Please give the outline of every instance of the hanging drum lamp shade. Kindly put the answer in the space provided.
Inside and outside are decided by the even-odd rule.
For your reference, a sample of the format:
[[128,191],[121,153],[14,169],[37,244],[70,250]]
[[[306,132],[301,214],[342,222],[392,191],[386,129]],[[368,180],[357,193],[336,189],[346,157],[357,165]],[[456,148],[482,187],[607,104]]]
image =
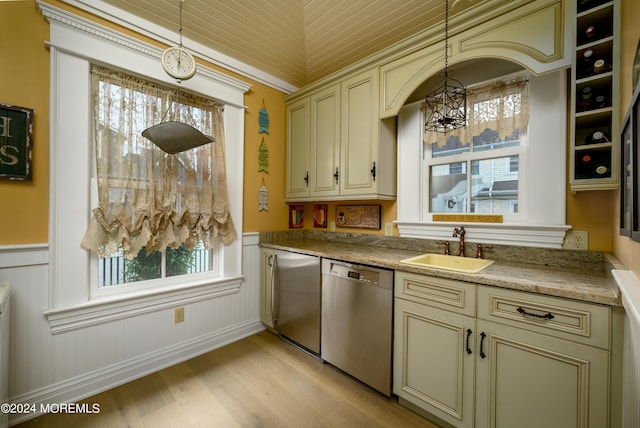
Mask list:
[[189,125],[182,122],[174,121],[167,121],[158,124],[146,129],[142,132],[142,136],[148,139],[164,151],[170,154],[174,154],[200,146],[214,141],[213,137],[205,135],[198,130]]

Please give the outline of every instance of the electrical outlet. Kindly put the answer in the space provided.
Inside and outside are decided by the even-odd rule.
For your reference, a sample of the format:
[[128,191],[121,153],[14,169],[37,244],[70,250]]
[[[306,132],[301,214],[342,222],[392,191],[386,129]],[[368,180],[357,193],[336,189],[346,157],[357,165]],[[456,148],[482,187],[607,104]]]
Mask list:
[[576,250],[588,250],[588,231],[575,231],[571,230],[567,231],[561,248],[567,249]]
[[184,308],[182,307],[180,308],[176,308],[174,311],[174,323],[180,323],[184,321]]
[[393,223],[387,222],[389,223],[385,223],[385,234],[386,236],[390,236],[393,235],[393,227],[394,227]]
[[335,221],[330,221],[329,224],[329,228],[331,232],[335,232],[336,228],[336,224]]

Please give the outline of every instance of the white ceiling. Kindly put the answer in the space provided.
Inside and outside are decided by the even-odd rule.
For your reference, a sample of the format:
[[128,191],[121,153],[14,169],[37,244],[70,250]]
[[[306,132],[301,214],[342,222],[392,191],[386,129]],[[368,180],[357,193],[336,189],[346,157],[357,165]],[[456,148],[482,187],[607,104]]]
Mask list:
[[[258,69],[297,87],[311,83],[443,21],[445,13],[445,0],[185,0],[183,7],[183,36]],[[104,2],[156,24],[177,32],[179,27],[179,0],[103,0]],[[450,0],[450,17],[485,0]]]

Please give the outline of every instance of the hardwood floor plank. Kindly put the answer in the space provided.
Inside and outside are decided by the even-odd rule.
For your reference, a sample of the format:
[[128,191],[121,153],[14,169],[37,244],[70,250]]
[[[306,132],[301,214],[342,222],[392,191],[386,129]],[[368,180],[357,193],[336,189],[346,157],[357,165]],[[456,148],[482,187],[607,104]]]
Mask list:
[[53,428],[84,427],[97,428],[131,427],[176,428],[237,428],[251,427],[260,428],[309,428],[316,427],[355,428],[359,427],[410,428],[414,427],[435,428],[439,427],[397,403],[397,399],[386,397],[333,367],[313,357],[268,331],[264,331],[237,342],[86,399],[85,403],[99,403],[100,414],[48,414],[16,426],[22,428],[32,427]]

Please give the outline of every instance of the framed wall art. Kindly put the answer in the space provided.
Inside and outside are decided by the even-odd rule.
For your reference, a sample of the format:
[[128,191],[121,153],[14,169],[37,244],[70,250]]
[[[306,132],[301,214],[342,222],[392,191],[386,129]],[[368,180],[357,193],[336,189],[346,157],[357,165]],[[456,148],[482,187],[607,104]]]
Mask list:
[[636,51],[632,68],[632,92],[635,93],[640,79],[640,41],[639,39],[636,49]]
[[640,88],[636,88],[633,104],[631,111],[631,116],[633,116],[632,125],[632,132],[633,136],[630,151],[631,164],[630,167],[631,172],[630,176],[631,186],[631,232],[633,240],[640,242],[640,145],[639,141],[640,135]]
[[304,205],[289,205],[289,228],[303,228]]
[[621,146],[620,151],[620,229],[620,235],[627,236],[632,236],[633,210],[633,171],[632,150],[635,133],[635,118],[631,108],[624,121],[622,128],[620,142]]
[[32,180],[32,156],[33,134],[33,109],[21,107],[0,103],[0,179],[7,180],[29,181]]
[[381,229],[381,205],[336,205],[336,226],[341,227],[364,228],[377,229]]
[[326,204],[314,204],[314,211],[313,215],[314,221],[314,227],[319,228],[327,228],[327,214],[328,208]]

